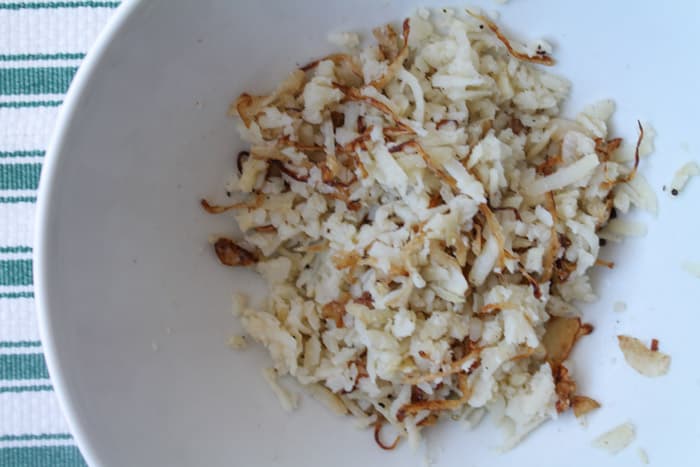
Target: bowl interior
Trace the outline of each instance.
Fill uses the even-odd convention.
[[[420,465],[424,459],[406,447],[390,454],[377,449],[369,431],[357,431],[350,420],[338,418],[310,398],[304,399],[300,411],[284,413],[259,373],[270,362],[260,347],[234,353],[225,344],[239,326],[231,313],[231,295],[236,289],[263,296],[265,287],[252,272],[220,267],[206,242],[211,233],[228,233],[235,229],[231,216],[208,216],[197,206],[200,198],[224,199],[224,183],[234,167],[233,156],[243,147],[226,112],[230,102],[242,91],[265,92],[297,65],[332,50],[325,39],[330,30],[362,29],[403,17],[415,2],[394,0],[233,2],[229,0],[185,2],[154,0],[129,5],[99,56],[89,58],[91,72],[72,93],[74,109],[52,149],[43,184],[37,269],[43,330],[50,369],[69,421],[88,461],[97,465],[359,465]],[[627,419],[639,426],[637,444],[668,465],[690,465],[679,449],[700,437],[696,397],[700,379],[691,349],[698,320],[689,306],[700,298],[695,280],[679,269],[683,258],[700,260],[697,244],[698,220],[687,216],[700,187],[693,186],[677,200],[660,191],[678,166],[700,150],[690,137],[695,134],[699,67],[678,44],[698,44],[698,5],[688,1],[682,15],[644,3],[633,7],[601,0],[575,3],[536,0],[499,7],[504,23],[521,37],[545,37],[556,44],[557,71],[574,81],[570,110],[600,98],[614,97],[619,105],[613,123],[623,137],[634,139],[636,119],[651,120],[659,133],[656,154],[641,166],[659,195],[661,213],[647,236],[607,251],[619,267],[596,275],[600,301],[584,308],[597,330],[578,347],[573,367],[583,392],[603,402],[605,409],[591,416],[586,429],[569,414],[541,428],[513,452],[496,457],[500,434],[491,426],[471,433],[453,424],[438,427],[428,438],[428,457],[441,465],[501,465],[538,460],[537,465],[611,465],[624,459],[636,462],[633,448],[614,458],[589,448],[591,438]],[[626,367],[613,337],[620,332],[659,340],[674,359],[669,377],[647,381]],[[625,300],[629,311],[615,315],[612,303]],[[496,3],[473,1],[492,11]]]

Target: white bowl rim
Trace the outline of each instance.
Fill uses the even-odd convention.
[[[49,214],[52,209],[52,194],[57,183],[56,172],[64,147],[66,134],[70,131],[74,118],[82,99],[90,85],[94,71],[102,64],[104,55],[112,41],[121,31],[143,2],[142,0],[123,0],[96,39],[75,75],[70,86],[58,115],[50,141],[47,148],[38,190],[34,239],[33,270],[35,306],[38,319],[39,334],[41,339],[45,360],[57,399],[70,431],[88,465],[101,465],[98,455],[91,444],[87,433],[77,415],[76,409],[78,402],[67,390],[66,382],[61,372],[62,364],[57,355],[53,332],[51,303],[45,285],[48,281],[48,250],[47,243],[50,235]]]

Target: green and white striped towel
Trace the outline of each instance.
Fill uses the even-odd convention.
[[[117,1],[61,1],[23,2],[0,0],[0,466],[85,466],[61,413],[47,372],[39,339],[35,312],[32,273],[32,242],[37,187],[45,151],[58,111],[72,78],[85,54],[118,5]]]

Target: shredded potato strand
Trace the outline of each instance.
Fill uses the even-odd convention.
[[[317,67],[320,62],[324,61],[329,60],[338,65],[342,63],[348,63],[353,73],[354,74],[362,79],[362,72],[355,60],[352,56],[346,54],[338,53],[336,54],[332,54],[319,59],[313,61],[301,67],[300,69],[305,72],[312,70]]]
[[[552,192],[547,192],[545,195],[545,207],[552,217],[553,221],[552,226],[550,229],[550,241],[543,260],[543,266],[544,272],[541,277],[542,282],[549,282],[552,276],[555,259],[560,246],[557,230],[558,216],[557,216],[555,200]]]
[[[401,437],[397,435],[396,439],[394,440],[392,444],[388,445],[384,444],[381,439],[381,429],[383,425],[383,421],[380,419],[378,419],[374,426],[374,438],[376,443],[381,449],[386,450],[392,450],[396,448],[399,442]]]
[[[497,25],[481,14],[480,15],[467,10],[468,14],[484,23],[497,37],[504,45],[510,54],[520,60],[549,66],[554,65],[554,61],[549,55],[540,55],[530,56],[514,49],[511,44],[509,39],[501,32]]]
[[[422,382],[432,381],[438,379],[447,377],[458,372],[463,371],[462,367],[468,360],[475,359],[474,363],[466,373],[469,374],[478,367],[479,363],[478,357],[482,349],[476,348],[461,358],[451,363],[447,370],[432,374],[414,375],[409,375],[404,378],[404,382],[410,384],[418,384]]]
[[[468,377],[466,373],[460,373],[457,375],[458,383],[458,387],[461,395],[458,399],[428,400],[420,401],[404,405],[400,410],[397,418],[401,419],[407,415],[414,415],[423,410],[433,411],[452,410],[456,409],[465,404],[471,395],[467,382]]]
[[[479,210],[484,216],[491,233],[496,239],[498,243],[500,252],[499,255],[498,265],[502,268],[504,267],[506,258],[510,258],[513,259],[517,257],[514,253],[508,251],[505,246],[505,242],[503,232],[499,222],[495,215],[488,206],[487,204],[483,203],[479,205]]]

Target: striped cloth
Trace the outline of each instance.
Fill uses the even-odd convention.
[[[60,105],[71,81],[86,52],[119,3],[110,1],[64,1],[22,2],[0,0],[0,466],[81,466],[85,465],[60,411],[44,361],[35,312],[32,273],[32,241],[37,187],[45,151]]]

